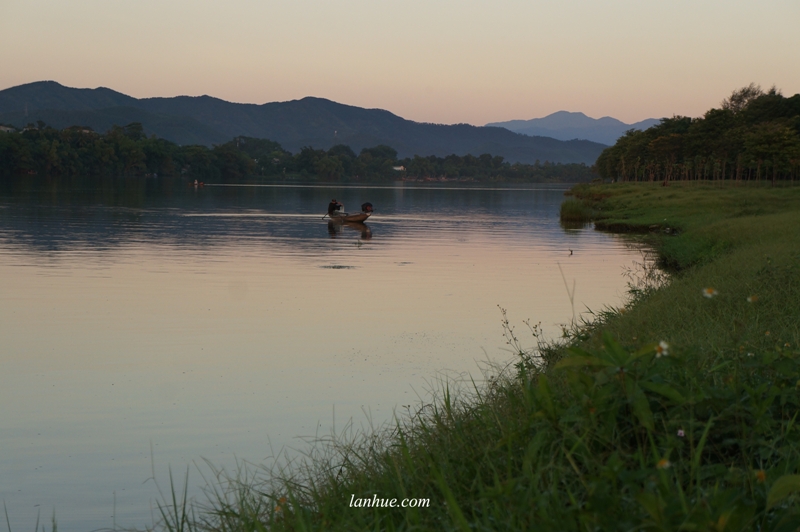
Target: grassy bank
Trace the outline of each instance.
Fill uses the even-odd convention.
[[[675,184],[665,187],[643,184],[578,186],[572,193],[602,228],[636,232],[657,248],[663,262],[676,271],[668,284],[634,283],[627,307],[598,311],[598,322],[573,331],[561,344],[522,338],[507,324],[508,341],[519,352],[513,364],[485,385],[457,391],[443,384],[439,398],[388,428],[319,443],[306,462],[244,478],[217,480],[207,506],[189,520],[168,519],[171,528],[229,530],[682,530],[797,530],[800,525],[800,428],[800,222],[800,188],[726,187]],[[426,508],[350,507],[351,499],[424,498],[430,501]]]

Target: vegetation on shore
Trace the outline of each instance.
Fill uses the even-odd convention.
[[[357,155],[349,146],[337,145],[325,151],[306,146],[294,155],[272,140],[238,137],[229,142],[209,148],[198,145],[181,146],[163,139],[146,136],[141,124],[135,122],[100,135],[88,128],[79,126],[58,130],[41,123],[19,132],[7,127],[8,131],[0,131],[0,178],[22,175],[67,176],[128,176],[132,175],[175,176],[214,182],[258,180],[291,180],[341,182],[389,182],[401,179],[430,181],[435,180],[532,182],[587,182],[593,177],[591,168],[583,164],[520,163],[510,164],[501,157],[489,154],[439,157],[433,156],[398,159],[396,149],[382,145],[364,149]]]
[[[615,145],[603,151],[595,163],[601,178],[623,181],[662,181],[666,184],[674,180],[733,180],[737,181],[768,180],[774,183],[781,180],[795,181],[800,170],[800,94],[786,98],[774,87],[765,93],[757,85],[752,84],[734,92],[720,104],[720,108],[708,110],[702,118],[678,116],[662,120],[660,124],[643,131],[630,130]]]
[[[596,322],[565,328],[564,338],[550,342],[540,337],[538,327],[531,325],[533,347],[528,349],[503,314],[505,335],[517,354],[514,363],[485,381],[460,390],[456,383],[443,383],[439,396],[388,427],[364,434],[339,434],[313,448],[305,461],[230,478],[220,474],[209,487],[209,501],[197,508],[174,498],[163,505],[164,529],[244,531],[267,530],[732,530],[789,531],[800,527],[800,303],[800,188],[677,183],[670,187],[643,183],[578,186],[572,191],[605,227],[638,231],[677,272],[664,284],[656,271],[632,281],[628,305],[596,312]],[[349,507],[352,498],[429,498],[429,508]]]
[[[560,218],[562,222],[573,222],[582,223],[591,221],[593,213],[590,205],[585,202],[572,198],[568,198],[560,205]]]

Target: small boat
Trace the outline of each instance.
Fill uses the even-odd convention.
[[[331,221],[336,223],[353,222],[363,222],[371,216],[371,212],[348,213],[339,211],[335,211],[329,215]]]
[[[363,222],[369,218],[373,212],[373,206],[369,202],[362,204],[360,213],[350,213],[344,212],[344,205],[333,199],[329,205],[327,214],[332,222],[340,223],[347,222]]]

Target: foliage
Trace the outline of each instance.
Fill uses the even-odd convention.
[[[566,200],[561,204],[560,211],[560,220],[566,222],[589,222],[592,218],[592,210],[586,203],[580,200],[571,198]]]
[[[546,182],[564,182],[573,183],[590,181],[594,176],[591,168],[583,164],[556,164],[536,161],[534,164],[510,163],[504,161],[503,157],[484,154],[477,157],[468,154],[463,156],[451,155],[443,158],[435,156],[407,158],[398,162],[406,168],[405,174],[408,179],[420,181],[432,181],[446,179],[454,179],[466,181]]]
[[[613,146],[603,151],[595,164],[602,178],[623,181],[662,181],[666,184],[673,180],[754,180],[769,179],[773,184],[779,180],[794,180],[800,167],[800,93],[786,99],[775,87],[765,93],[757,86],[753,84],[733,92],[721,105],[721,109],[710,109],[701,119],[678,116],[661,120],[660,124],[644,131],[629,131]]]
[[[75,126],[60,131],[40,124],[26,128],[21,133],[0,133],[0,178],[16,175],[78,176],[85,175],[184,175],[201,179],[232,179],[252,173],[253,163],[246,155],[233,149],[227,144],[209,149],[203,146],[179,146],[166,140],[145,136],[141,123],[133,123],[123,127],[115,127],[105,134],[98,134],[87,127]]]
[[[396,149],[382,145],[364,149],[357,155],[349,146],[337,145],[326,151],[307,146],[294,155],[273,141],[240,136],[211,149],[198,145],[180,146],[163,139],[146,136],[140,122],[121,127],[116,126],[107,133],[99,134],[86,127],[78,126],[57,130],[42,124],[32,125],[20,132],[0,132],[0,177],[31,174],[55,176],[104,175],[184,175],[192,179],[234,181],[257,178],[332,181],[394,181],[400,179],[482,181],[574,182],[589,181],[592,170],[582,164],[507,164],[502,157],[486,154],[479,156],[418,157],[398,159]]]

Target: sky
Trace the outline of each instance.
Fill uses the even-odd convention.
[[[208,95],[235,102],[260,104],[316,96],[359,107],[384,109],[418,122],[485,124],[489,122],[542,117],[560,110],[579,111],[593,117],[612,116],[627,123],[675,115],[700,116],[738,88],[754,82],[766,89],[775,85],[787,96],[800,92],[800,1],[796,0],[602,0],[0,0],[0,90],[44,79],[79,88],[107,87],[138,98]]]

